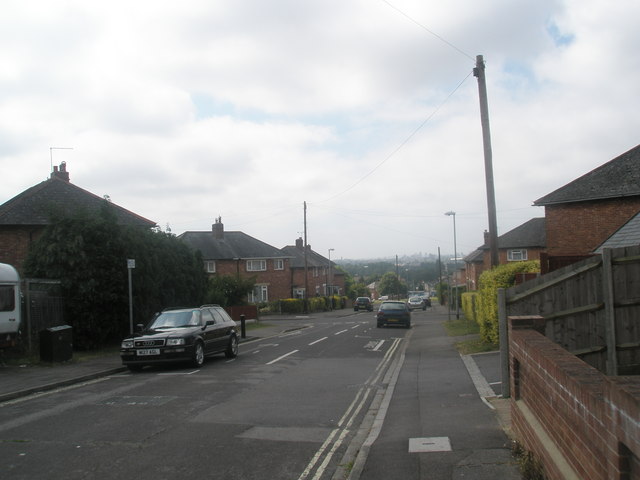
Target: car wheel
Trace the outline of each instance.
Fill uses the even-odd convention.
[[[128,368],[130,372],[138,372],[142,370],[143,366],[144,365],[127,365],[127,369]]]
[[[194,356],[193,357],[192,362],[194,366],[199,368],[203,365],[204,361],[204,348],[202,342],[198,341],[195,346]]]
[[[237,357],[239,346],[238,348],[239,343],[238,340],[237,335],[232,335],[229,341],[229,343],[225,352],[225,356],[228,358],[233,358]]]

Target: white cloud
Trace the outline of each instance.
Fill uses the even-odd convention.
[[[481,244],[487,223],[484,166],[476,80],[471,74],[477,53],[486,59],[499,234],[544,213],[531,202],[638,144],[639,122],[634,101],[640,87],[640,61],[635,51],[640,36],[635,25],[640,6],[632,0],[604,4],[595,0],[549,0],[528,3],[493,0],[479,5],[468,0],[435,3],[414,0],[382,1],[223,1],[187,0],[183,2],[24,2],[6,1],[0,21],[0,162],[4,183],[0,204],[48,176],[52,145],[75,148],[53,151],[53,163],[67,162],[72,182],[99,195],[109,194],[114,202],[177,232],[208,228],[220,214],[227,228],[241,230],[277,247],[292,243],[302,230],[302,203],[308,201],[309,241],[320,253],[335,247],[334,258],[379,256],[453,249],[451,221],[443,212],[456,210],[459,250],[466,253]]]

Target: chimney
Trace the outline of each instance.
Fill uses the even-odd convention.
[[[490,238],[489,233],[486,229],[484,232],[484,246],[490,247],[489,246],[490,242]]]
[[[296,238],[296,245],[295,245],[297,249],[302,250],[303,250],[303,240],[300,236],[297,240]]]
[[[69,183],[70,179],[69,174],[66,169],[66,162],[62,162],[59,167],[54,165],[53,170],[51,177],[55,177],[65,181]]]
[[[224,238],[224,226],[221,220],[221,217],[218,217],[215,222],[212,226],[212,229],[213,235],[215,239],[220,240]]]

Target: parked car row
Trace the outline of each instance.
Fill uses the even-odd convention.
[[[381,303],[376,314],[376,322],[378,328],[394,325],[403,326],[407,328],[411,328],[411,311],[417,309],[425,310],[432,305],[429,297],[413,296],[406,301],[392,301],[386,300]],[[358,312],[361,308],[369,311],[373,311],[373,304],[368,297],[358,297],[354,305],[354,310]]]

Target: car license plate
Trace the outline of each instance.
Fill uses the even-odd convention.
[[[387,321],[392,322],[398,322],[398,319],[396,318],[391,318]]]
[[[159,355],[160,355],[160,349],[155,348],[153,349],[141,349],[137,350],[137,355],[140,356]]]

